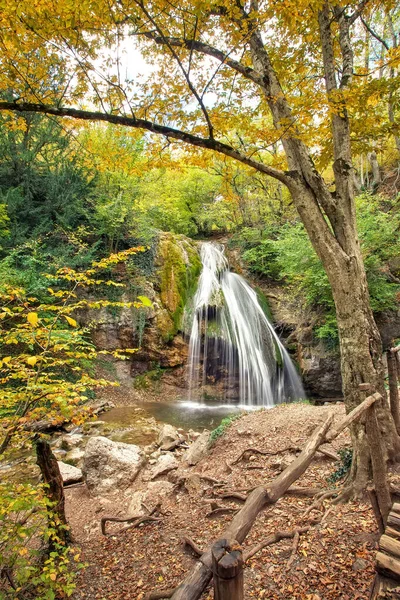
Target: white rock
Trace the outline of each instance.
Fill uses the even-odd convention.
[[[133,493],[128,510],[128,517],[146,513],[141,503],[144,503],[149,510],[153,508],[158,504],[162,504],[163,500],[172,492],[174,485],[167,481],[162,480],[155,482],[149,482],[147,489]]]
[[[132,444],[127,444],[120,442],[114,442],[102,436],[96,436],[89,439],[85,450],[84,463],[82,471],[89,490],[98,495],[106,494],[115,491],[125,489],[130,486],[138,474],[144,462],[144,455],[140,447]]]
[[[83,476],[81,469],[80,469],[69,464],[65,463],[61,461],[58,461],[58,465],[60,470],[61,475],[63,479],[64,485],[75,483],[82,481]]]
[[[165,447],[172,443],[180,438],[180,436],[176,428],[169,424],[164,424],[159,434],[157,442],[160,447]]]
[[[155,466],[151,470],[149,478],[152,480],[159,476],[167,473],[172,470],[179,468],[179,463],[175,457],[171,454],[166,454],[159,457]]]
[[[203,458],[207,455],[210,445],[210,431],[205,430],[198,438],[188,449],[184,456],[184,460],[190,465],[195,465]]]

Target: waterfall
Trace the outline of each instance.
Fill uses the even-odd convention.
[[[240,404],[247,405],[272,406],[280,402],[304,397],[304,391],[296,370],[287,352],[259,303],[257,294],[240,275],[230,272],[223,245],[206,242],[201,245],[201,256],[203,267],[189,314],[191,319],[188,368],[190,400],[204,397],[205,391],[211,388],[211,394],[218,389],[223,398],[238,400]]]

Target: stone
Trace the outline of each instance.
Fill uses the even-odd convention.
[[[162,480],[155,482],[150,482],[145,490],[138,491],[133,494],[128,509],[128,517],[143,514],[146,512],[142,505],[143,503],[150,510],[158,504],[162,504],[166,497],[172,492],[174,485],[168,481]]]
[[[210,433],[208,430],[204,430],[204,431],[197,439],[189,448],[185,454],[184,459],[190,466],[195,465],[203,458],[207,455],[210,445]]]
[[[60,447],[64,450],[69,451],[78,446],[82,443],[83,439],[83,434],[82,434],[72,433],[74,434],[69,434],[64,436],[61,438]]]
[[[166,447],[180,438],[180,436],[176,428],[169,424],[164,424],[159,434],[157,442],[160,447],[162,448]]]
[[[83,449],[79,448],[74,448],[68,452],[65,457],[65,461],[72,465],[79,466],[79,463],[83,460],[85,453]]]
[[[149,478],[152,480],[158,477],[167,473],[172,470],[179,468],[179,463],[177,459],[171,454],[166,454],[161,456],[160,456],[157,462],[151,470]]]
[[[88,487],[91,492],[97,495],[101,495],[128,488],[133,482],[137,476],[143,465],[145,460],[142,450],[136,445],[119,442],[114,442],[102,436],[96,436],[89,439],[85,451],[83,470],[83,474]]]
[[[73,484],[82,481],[83,477],[82,470],[74,466],[65,463],[61,461],[58,461],[58,464],[63,481],[64,485]]]

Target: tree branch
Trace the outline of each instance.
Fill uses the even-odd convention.
[[[57,107],[48,105],[25,102],[10,102],[0,101],[0,111],[28,112],[52,115],[58,117],[69,117],[80,120],[101,121],[143,130],[187,143],[194,146],[212,150],[230,157],[262,173],[280,181],[287,186],[291,185],[291,173],[279,170],[254,160],[241,153],[231,146],[217,140],[209,138],[203,138],[187,132],[146,120],[120,115],[93,111],[89,111],[66,107]]]
[[[195,51],[199,53],[213,57],[225,64],[248,79],[259,85],[263,84],[262,76],[261,78],[254,69],[245,66],[238,61],[232,59],[225,53],[218,49],[198,40],[190,39],[183,39],[171,37],[162,37],[153,32],[144,32],[137,35],[142,35],[158,44],[164,44],[168,43],[168,46],[185,48],[191,51]]]

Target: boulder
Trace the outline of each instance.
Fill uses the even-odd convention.
[[[151,480],[155,479],[160,476],[165,474],[172,470],[179,468],[179,463],[177,459],[171,454],[166,454],[161,456],[160,456],[153,468],[151,470],[149,475],[149,479]]]
[[[145,511],[142,505],[143,504],[150,510],[158,504],[162,504],[166,497],[172,492],[174,485],[167,481],[162,480],[155,482],[149,482],[147,489],[135,492],[132,497],[128,510],[128,516],[133,516],[143,514]]]
[[[78,468],[69,464],[59,461],[58,460],[58,464],[63,481],[64,485],[75,483],[82,481],[83,477],[82,471]]]
[[[85,451],[83,470],[83,474],[88,487],[90,491],[97,495],[107,494],[117,490],[125,489],[130,486],[135,479],[144,463],[145,459],[142,450],[136,445],[119,442],[114,442],[102,436],[97,436],[89,439]]]
[[[160,447],[163,448],[167,447],[181,437],[178,432],[176,428],[169,424],[164,424],[159,434],[157,442]]]
[[[190,447],[187,451],[184,456],[184,460],[190,465],[196,465],[200,460],[206,456],[210,447],[210,432],[207,430],[205,430]]]

